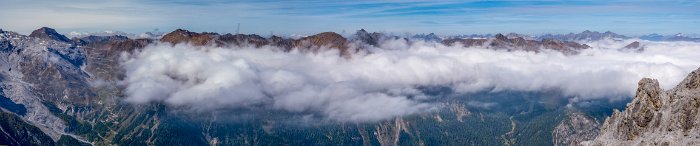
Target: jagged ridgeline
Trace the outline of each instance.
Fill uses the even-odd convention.
[[[441,38],[435,35],[423,35],[424,39],[393,36],[360,30],[347,38],[331,31],[294,39],[276,36],[264,37],[253,34],[234,34],[200,33],[179,29],[156,39],[145,38],[137,39],[120,36],[90,36],[70,39],[45,26],[33,32],[28,36],[8,31],[0,31],[0,106],[2,110],[0,114],[0,144],[11,145],[341,145],[567,145],[593,139],[598,133],[597,129],[614,108],[623,109],[625,101],[617,103],[598,101],[600,106],[583,108],[567,107],[568,102],[560,92],[533,92],[515,91],[464,93],[457,94],[448,88],[438,86],[420,87],[419,91],[428,95],[450,97],[433,99],[443,107],[436,111],[367,122],[335,122],[314,118],[309,119],[319,121],[303,121],[305,115],[280,111],[248,109],[193,114],[161,102],[138,104],[124,102],[125,86],[118,84],[126,75],[120,60],[121,54],[138,52],[148,46],[161,43],[179,44],[188,43],[194,46],[238,47],[243,46],[257,48],[271,46],[284,52],[298,51],[304,53],[315,53],[326,49],[337,50],[338,55],[352,60],[353,55],[368,53],[386,40],[401,41],[430,41],[450,46],[476,47],[495,50],[540,52],[552,50],[568,55],[574,55],[591,46],[571,41],[553,38],[531,39],[498,34],[488,38]],[[643,46],[638,43],[628,45],[632,50]],[[604,127],[610,125],[608,119]]]

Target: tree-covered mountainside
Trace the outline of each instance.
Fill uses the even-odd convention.
[[[29,124],[24,121],[19,117],[11,113],[7,113],[3,111],[4,112],[0,112],[0,131],[3,133],[0,133],[0,144],[11,145],[18,145],[16,146],[25,145],[54,145],[55,143],[50,137],[43,133],[40,129]]]

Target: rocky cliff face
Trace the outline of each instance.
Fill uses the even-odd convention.
[[[639,81],[639,87],[632,102],[628,104],[626,110],[622,112],[616,110],[610,118],[606,119],[599,136],[595,140],[584,142],[585,145],[696,145],[700,144],[700,116],[698,116],[700,107],[700,68],[690,73],[681,83],[671,90],[665,91],[660,88],[657,80],[645,78]]]

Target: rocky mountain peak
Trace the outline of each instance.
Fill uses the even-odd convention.
[[[500,33],[499,33],[495,35],[495,38],[498,40],[508,40],[508,38],[502,34]]]
[[[377,46],[378,44],[378,38],[377,38],[363,29],[361,29],[357,31],[354,36],[355,37],[354,39],[362,42],[373,46]]]
[[[338,49],[342,57],[343,56],[349,57],[351,53],[348,46],[348,40],[339,34],[332,32],[323,32],[318,34],[298,39],[294,41],[293,45],[294,47],[302,49],[306,51],[316,52],[322,47],[320,46],[328,47],[331,49]]]
[[[64,42],[70,42],[71,40],[65,36],[60,34],[54,29],[46,27],[42,27],[39,29],[35,30],[28,36],[33,37],[44,39],[54,40]]]
[[[625,111],[621,112],[616,110],[610,118],[606,119],[600,134],[595,140],[581,143],[585,145],[697,145],[700,141],[697,137],[700,137],[700,108],[700,91],[697,90],[700,85],[700,68],[689,74],[677,87],[669,91],[665,91],[659,87],[658,81],[654,79],[645,78],[639,81],[639,86],[633,101],[627,105]]]
[[[630,49],[635,48],[639,48],[640,46],[640,42],[636,41],[633,42],[625,46],[624,48],[629,48]]]
[[[359,30],[355,33],[358,34],[362,34],[360,33],[369,34],[366,30],[362,29]]]
[[[627,45],[620,49],[621,50],[629,50],[638,52],[642,52],[644,49],[644,48],[641,44],[640,42],[636,41],[633,42]]]
[[[323,32],[318,34],[306,37],[300,39],[300,41],[308,41],[311,45],[318,46],[325,46],[327,45],[333,48],[346,48],[347,40],[347,39],[341,36],[341,35],[334,32]]]
[[[660,90],[660,89],[659,85],[658,80],[649,78],[642,78],[638,83],[639,87],[638,91],[641,90]]]
[[[634,110],[638,105],[642,105],[643,106],[648,107],[654,110],[658,110],[662,105],[663,103],[660,98],[660,95],[664,92],[660,87],[658,81],[659,80],[647,78],[644,78],[638,82],[638,88],[636,92],[635,100],[640,101],[638,102],[632,102],[637,104],[632,106]],[[638,107],[641,108],[643,107]]]
[[[311,41],[314,45],[320,45],[318,46],[325,45],[330,45],[334,46],[336,45],[345,44],[347,40],[347,39],[341,36],[341,35],[334,32],[323,32],[318,34],[302,38],[302,40],[307,40]]]
[[[176,30],[163,36],[160,40],[160,41],[164,42],[168,42],[174,44],[188,42],[193,44],[194,45],[205,45],[213,43],[212,39],[213,40],[219,34],[208,32],[197,33],[195,32],[191,32],[187,30],[181,29],[176,29]]]

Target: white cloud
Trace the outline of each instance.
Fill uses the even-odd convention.
[[[141,52],[131,55],[123,64],[127,71],[126,86],[127,100],[134,103],[165,102],[171,105],[188,107],[202,111],[225,108],[262,108],[270,110],[281,110],[296,113],[314,113],[325,118],[340,121],[372,121],[438,109],[440,104],[430,102],[433,97],[426,96],[414,88],[418,86],[449,86],[459,92],[473,92],[487,90],[509,90],[526,91],[559,90],[577,100],[595,98],[628,97],[634,93],[638,80],[644,77],[657,78],[666,90],[678,83],[686,74],[700,65],[700,44],[687,42],[642,42],[646,47],[643,53],[619,52],[615,45],[623,46],[633,40],[616,42],[593,42],[594,49],[588,49],[578,55],[566,56],[556,52],[509,52],[475,48],[450,47],[435,43],[417,42],[410,44],[399,41],[388,41],[381,45],[388,49],[373,48],[370,54],[356,54],[350,59],[339,57],[336,51],[320,52],[316,54],[295,52],[279,52],[275,47],[253,48],[238,48],[198,47],[182,44],[174,46],[161,44],[148,46]],[[615,46],[607,49],[603,46]]]

